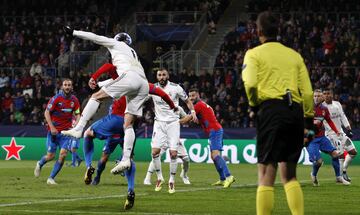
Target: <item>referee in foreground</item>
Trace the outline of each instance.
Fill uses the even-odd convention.
[[[304,127],[312,130],[313,120],[313,93],[307,69],[300,54],[276,41],[276,37],[278,33],[278,20],[269,12],[263,12],[258,15],[257,21],[257,31],[261,45],[247,51],[244,60],[242,76],[250,106],[256,111],[258,170],[258,184],[256,200],[256,209],[258,215],[264,215],[271,214],[274,203],[274,184],[277,168],[279,166],[281,179],[286,193],[287,200],[290,210],[293,215],[304,215],[304,199],[302,190],[300,185],[296,178],[296,166],[303,147],[304,137]]]

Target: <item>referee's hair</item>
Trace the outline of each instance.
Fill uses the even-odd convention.
[[[265,12],[262,12],[258,15],[256,23],[258,28],[267,39],[276,39],[276,37],[278,33],[278,25],[279,21],[278,20],[272,13],[268,11],[263,11]]]

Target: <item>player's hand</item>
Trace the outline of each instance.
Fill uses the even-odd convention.
[[[74,29],[72,27],[68,26],[63,26],[63,29],[66,34],[73,36],[73,33]]]
[[[192,120],[194,123],[198,123],[198,118],[197,118],[195,110],[192,110],[191,112]]]
[[[96,88],[97,84],[97,82],[92,78],[91,77],[88,83],[89,87],[94,90]]]
[[[50,131],[52,135],[57,135],[58,134],[58,130],[54,127],[52,127],[51,126]]]

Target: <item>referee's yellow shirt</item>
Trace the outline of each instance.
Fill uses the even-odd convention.
[[[307,69],[300,54],[293,50],[277,42],[267,42],[247,51],[245,55],[242,74],[242,78],[244,82],[246,92],[250,106],[256,106],[269,99],[282,99],[288,88],[292,93],[292,100],[298,103],[302,103],[305,117],[313,117],[313,93]]]

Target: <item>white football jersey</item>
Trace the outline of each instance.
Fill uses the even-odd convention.
[[[179,114],[174,112],[167,103],[163,100],[159,96],[151,95],[152,98],[154,103],[155,109],[155,120],[162,121],[166,121],[166,122],[178,120],[179,118]],[[174,103],[176,107],[177,106],[179,105],[179,98],[184,101],[188,99],[188,97],[186,93],[180,85],[168,81],[167,85],[163,88],[160,88],[167,93]],[[159,87],[161,87],[159,83],[154,84]]]
[[[339,132],[343,133],[342,126],[346,127],[350,125],[347,118],[344,113],[342,107],[342,105],[337,101],[332,101],[332,103],[331,104],[327,104],[326,102],[321,103],[328,108],[330,115],[331,120],[333,121],[336,127]],[[334,134],[336,133],[330,128],[329,124],[325,121],[324,122],[325,130],[325,135]]]
[[[116,66],[119,77],[125,72],[131,71],[137,73],[138,75],[146,80],[146,77],[142,66],[135,51],[130,47],[126,43],[118,41],[113,38],[109,38],[104,36],[100,36],[90,32],[78,31],[74,30],[73,35],[78,37],[82,39],[89,40],[95,43],[103,46],[107,48],[111,54],[112,60],[112,64]]]

